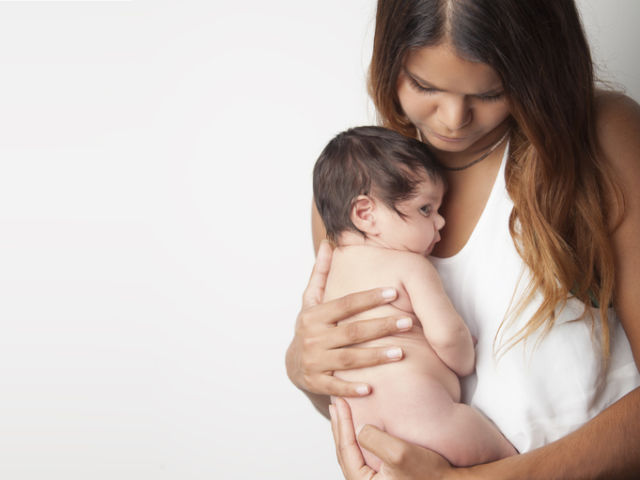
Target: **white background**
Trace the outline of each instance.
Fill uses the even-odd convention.
[[[345,127],[375,122],[364,88],[373,27],[374,0],[137,2],[0,2],[0,477],[10,479],[339,479],[329,426],[286,378],[283,360],[313,257],[309,224],[312,166],[325,141]],[[636,0],[582,0],[581,4],[601,73],[640,100],[640,67],[637,60],[639,4]]]

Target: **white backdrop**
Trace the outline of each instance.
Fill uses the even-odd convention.
[[[375,121],[364,89],[373,25],[374,0],[277,1],[131,1],[113,2],[0,2],[0,477],[11,479],[318,479],[339,478],[329,427],[286,378],[283,360],[313,257],[309,224],[312,165],[328,138],[346,127]],[[640,100],[640,67],[637,61],[639,3],[635,0],[581,0],[583,11],[603,77],[614,81]]]

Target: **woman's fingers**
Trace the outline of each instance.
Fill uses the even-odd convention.
[[[315,305],[308,308],[304,306],[298,317],[298,326],[301,328],[315,328],[331,326],[356,314],[393,301],[397,295],[397,291],[393,288],[378,288],[351,294],[320,304]]]
[[[324,375],[317,380],[320,387],[318,390],[319,393],[326,394],[330,396],[351,397],[360,397],[368,395],[371,393],[371,388],[368,384],[355,382],[349,382],[330,375]]]
[[[344,475],[347,480],[368,480],[378,478],[376,472],[366,465],[357,441],[350,409],[347,403],[342,398],[336,398],[334,404],[330,408],[331,423],[334,439],[336,446],[336,454],[340,465]]]
[[[322,368],[307,356],[300,369],[302,373],[302,379],[301,383],[307,391],[328,395],[345,397],[364,396],[372,392],[370,386],[364,383],[348,382],[336,377],[332,373],[336,371],[367,367],[401,360],[403,356],[403,350],[397,347],[389,347],[385,348],[349,348],[324,351],[322,358]]]
[[[319,248],[315,264],[308,284],[303,296],[303,306],[298,316],[295,335],[287,351],[286,358],[287,373],[295,385],[306,391],[323,395],[360,396],[370,394],[370,388],[366,385],[342,381],[332,376],[334,371],[378,365],[401,359],[403,354],[399,348],[343,348],[410,329],[413,321],[409,318],[401,319],[389,317],[380,319],[354,322],[336,327],[339,322],[362,312],[393,301],[397,296],[397,291],[393,288],[379,288],[351,294],[323,303],[326,283],[331,264],[332,250],[327,242],[322,242]]]
[[[392,347],[360,348],[353,347],[349,348],[332,350],[327,353],[327,360],[328,370],[333,371],[347,370],[363,368],[401,360],[404,354],[403,350],[399,347]]]
[[[343,323],[331,331],[331,337],[327,339],[327,348],[335,348],[357,344],[372,340],[397,333],[409,331],[413,325],[413,319],[410,317],[403,317],[392,316],[383,318],[367,320],[363,320],[347,323]]]
[[[347,295],[322,305],[327,278],[330,270],[332,251],[328,241],[323,241],[319,247],[314,266],[306,289],[303,294],[303,301],[302,312],[309,312],[308,316],[312,316],[311,311],[320,310],[323,318],[327,319],[327,323],[333,323],[379,305],[390,302],[396,298],[397,294],[396,290],[392,288],[379,288]],[[316,305],[322,308],[313,309]]]
[[[389,317],[381,319],[360,321],[321,330],[314,328],[299,326],[297,334],[287,351],[286,360],[287,372],[293,383],[304,390],[320,394],[352,397],[371,393],[368,387],[343,381],[333,376],[332,372],[374,366],[403,359],[404,352],[399,347],[368,347],[364,348],[352,347],[340,348],[346,344],[355,344],[410,329],[412,324],[401,319],[399,327],[397,318]]]
[[[291,345],[287,357],[287,369],[294,383],[305,390],[315,393],[348,397],[368,395],[371,389],[366,384],[347,382],[333,376],[333,372],[374,366],[401,360],[404,354],[401,348],[392,346],[386,347],[343,347],[343,345],[356,344],[411,329],[412,322],[409,318],[399,319],[392,317],[360,321],[312,332],[307,328],[305,332],[299,331],[300,337],[305,339],[300,342],[300,348],[295,349]]]
[[[421,478],[426,480],[432,478],[442,479],[447,478],[454,473],[452,467],[446,459],[435,452],[414,444],[409,443],[380,430],[370,425],[365,425],[357,436],[360,446],[378,457],[383,462],[380,472],[384,478],[413,479]]]
[[[358,436],[358,440],[361,446],[375,455],[387,465],[395,465],[400,464],[406,460],[409,444],[406,442],[388,434],[371,425],[365,425],[360,432]]]
[[[333,300],[324,304],[327,312],[337,320],[342,320],[364,311],[369,310],[377,306],[388,303],[397,297],[397,291],[393,288],[379,288],[351,294]]]

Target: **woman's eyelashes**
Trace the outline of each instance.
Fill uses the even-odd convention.
[[[425,87],[418,83],[411,75],[407,75],[411,86],[416,90],[421,93],[426,94],[433,94],[441,91],[437,89],[430,87]],[[500,100],[504,96],[504,92],[500,92],[496,93],[479,95],[471,95],[472,97],[484,102],[491,102]]]
[[[408,80],[409,78],[410,85],[420,93],[431,94],[438,92],[438,90],[434,88],[426,87],[423,86],[416,81],[411,75],[407,75]]]
[[[500,92],[498,93],[487,95],[480,95],[475,97],[479,99],[482,101],[488,102],[497,101],[501,99],[504,95],[504,92]]]

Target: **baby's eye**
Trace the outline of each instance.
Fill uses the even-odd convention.
[[[431,205],[425,205],[421,207],[420,206],[420,211],[423,215],[428,217],[431,213],[432,212],[432,208]]]

